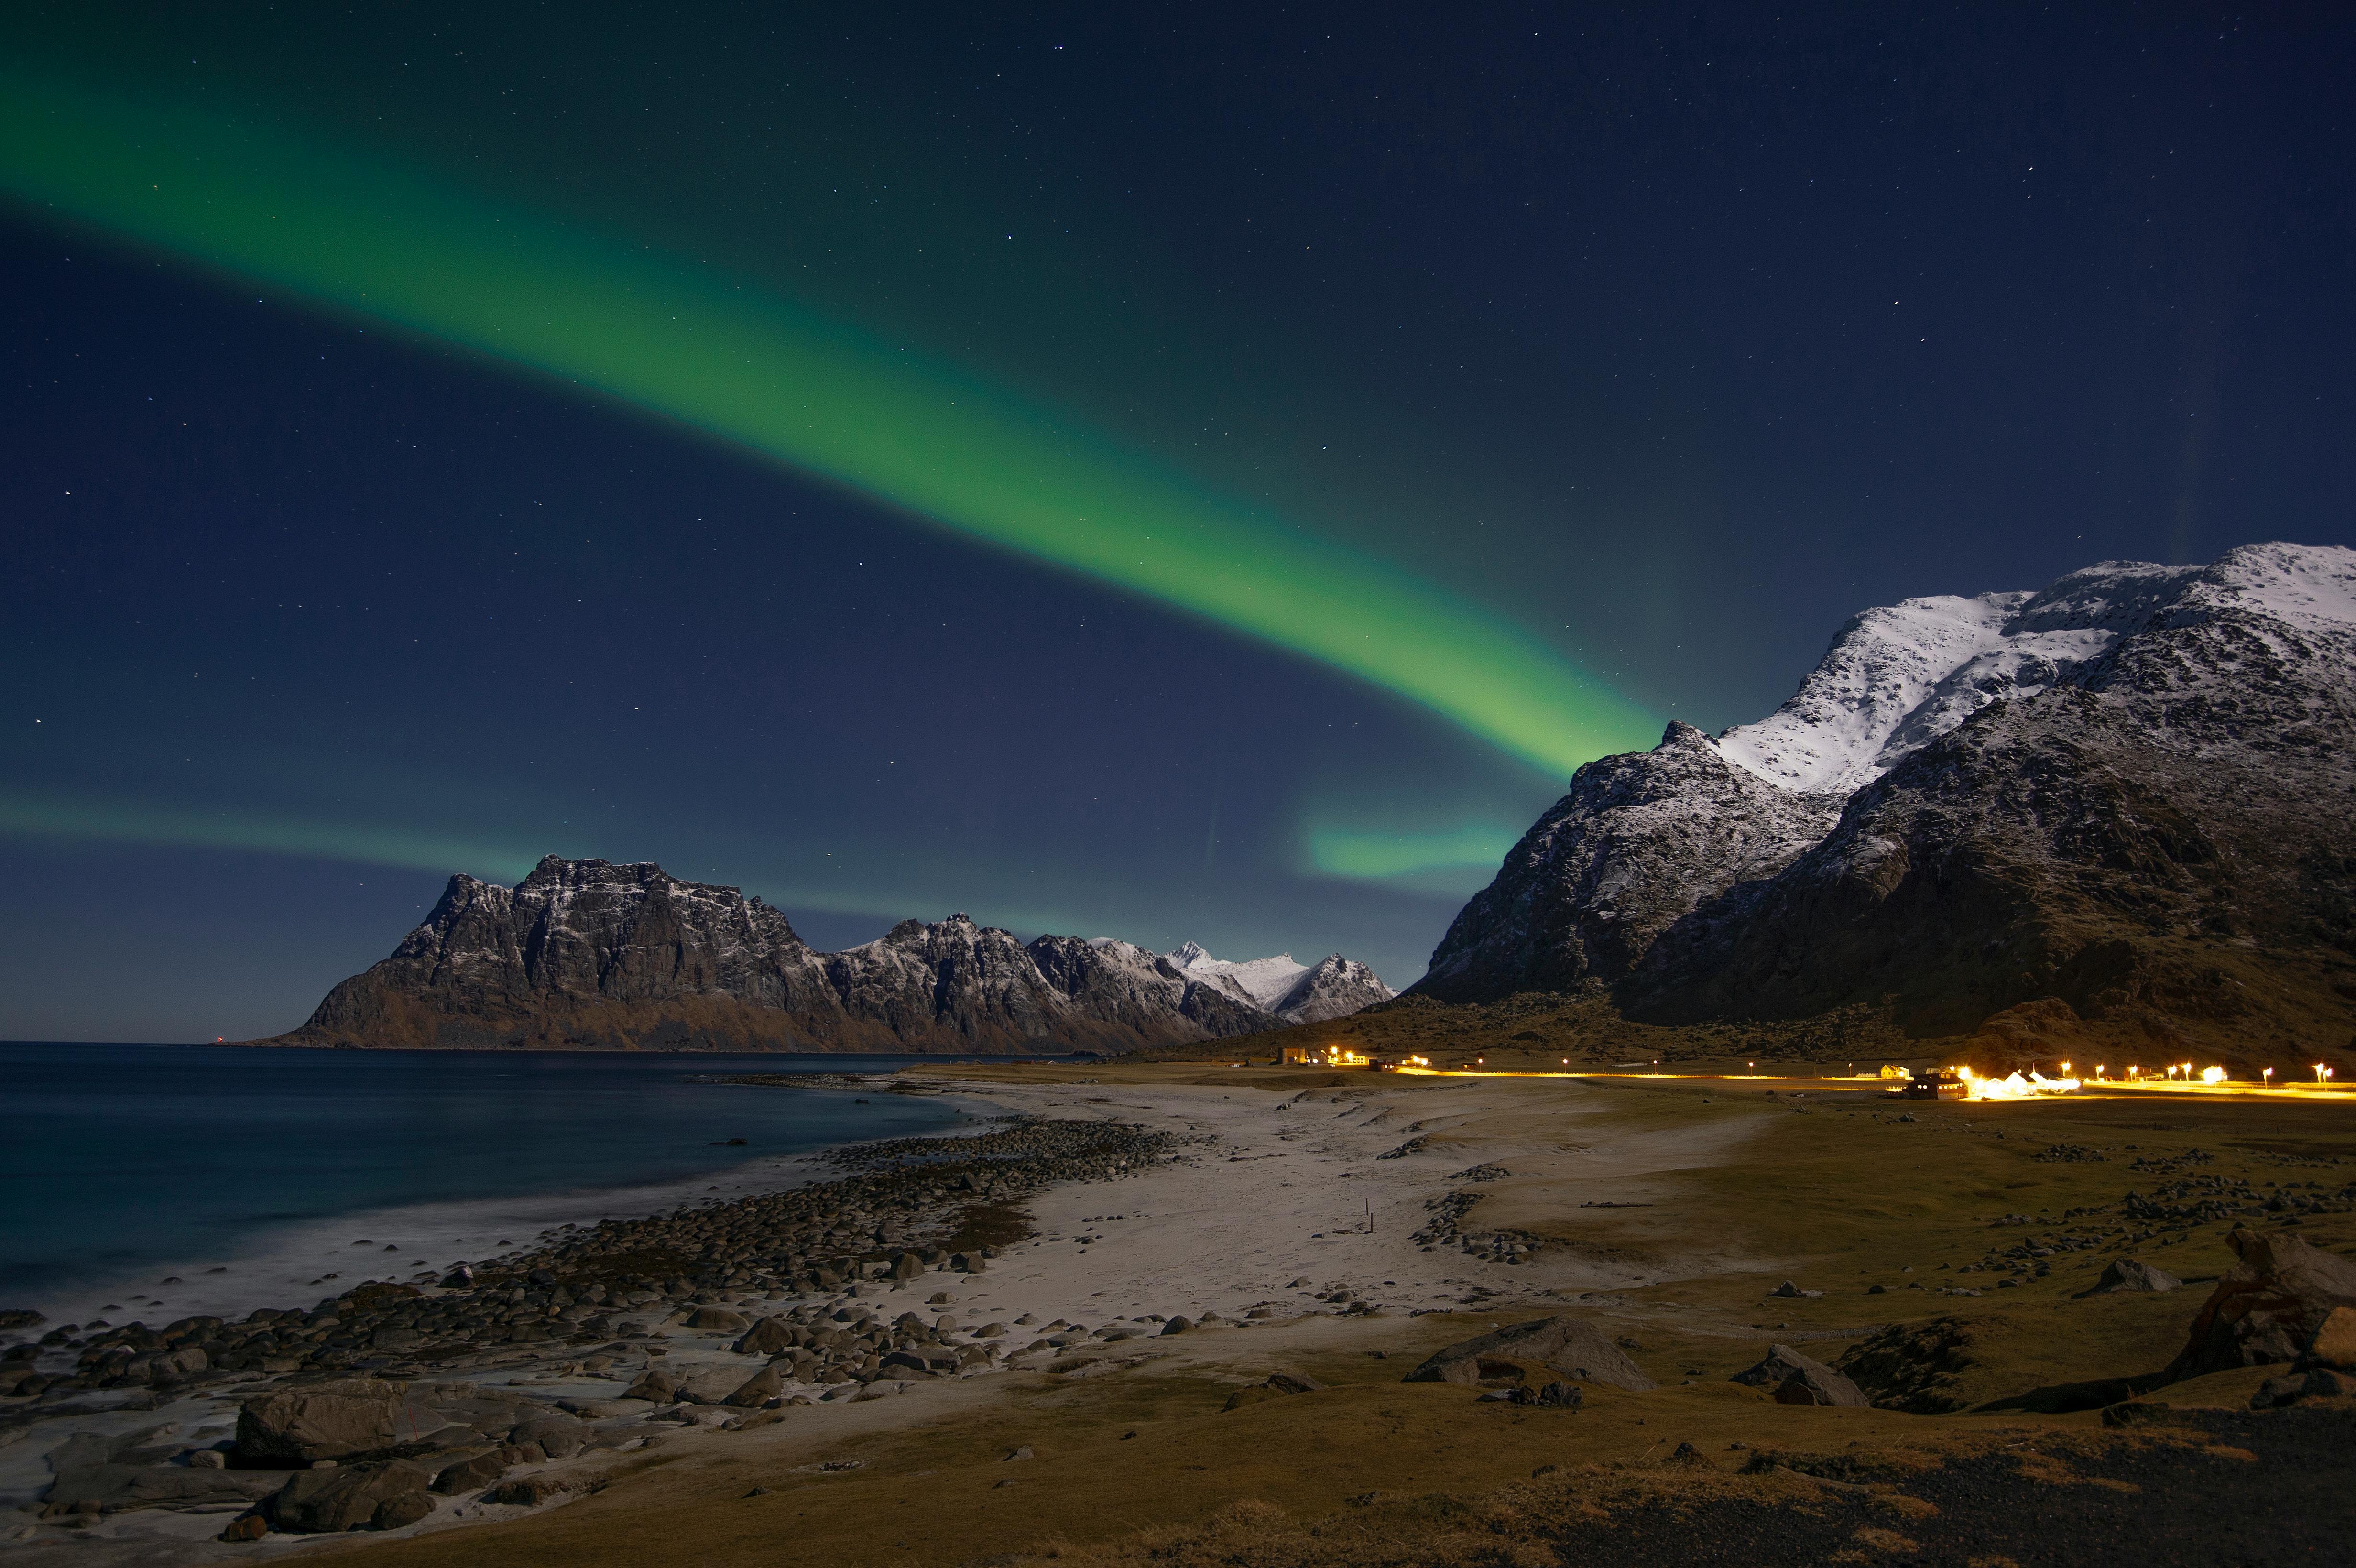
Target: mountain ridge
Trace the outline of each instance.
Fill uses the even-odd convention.
[[[1028,944],[958,912],[937,923],[905,920],[873,941],[831,954],[810,949],[780,911],[734,888],[679,880],[650,862],[623,863],[547,856],[514,888],[454,874],[433,912],[383,960],[333,987],[302,1027],[255,1044],[443,1049],[689,1049],[920,1051],[1090,1050],[1108,1052],[1233,1037],[1341,1015],[1391,994],[1370,971],[1336,955],[1300,974],[1268,1008],[1214,976],[1186,974],[1162,955],[1116,939],[1044,935]]]

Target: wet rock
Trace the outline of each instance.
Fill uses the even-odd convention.
[[[2321,1250],[2286,1232],[2265,1236],[2237,1227],[2224,1238],[2240,1262],[2222,1278],[2195,1317],[2185,1347],[2163,1376],[2170,1382],[2236,1367],[2295,1361],[2304,1357],[2339,1309],[2356,1307],[2356,1262]]]
[[[247,1402],[241,1410],[236,1438],[238,1456],[248,1461],[308,1462],[389,1447],[414,1435],[403,1424],[403,1385],[383,1380],[358,1379],[271,1392]]]
[[[1755,1365],[1734,1375],[1732,1381],[1770,1390],[1778,1403],[1788,1404],[1866,1407],[1869,1403],[1865,1395],[1850,1379],[1830,1367],[1804,1356],[1786,1345],[1772,1345],[1767,1356]]]
[[[1584,1319],[1563,1316],[1515,1325],[1445,1348],[1419,1365],[1404,1381],[1478,1384],[1488,1375],[1482,1362],[1509,1363],[1515,1360],[1533,1360],[1579,1380],[1639,1392],[1656,1387],[1604,1333]]]

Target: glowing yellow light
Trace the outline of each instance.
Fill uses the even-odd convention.
[[[2201,1082],[2208,1084],[2215,1084],[2224,1082],[2227,1076],[2225,1071],[2220,1066],[2213,1065],[2201,1072]]]

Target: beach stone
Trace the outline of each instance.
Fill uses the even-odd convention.
[[[783,1379],[778,1368],[772,1364],[745,1380],[720,1403],[730,1407],[756,1409],[783,1394]]]
[[[235,1520],[222,1530],[215,1539],[224,1543],[240,1543],[262,1540],[268,1531],[268,1520],[260,1513],[251,1513]]]
[[[776,1317],[761,1317],[732,1348],[739,1354],[774,1355],[792,1345],[791,1330],[788,1326]]]
[[[2104,1294],[2118,1292],[2164,1292],[2180,1288],[2184,1281],[2136,1257],[2115,1259],[2105,1267],[2089,1294]]]
[[[515,1445],[537,1445],[545,1457],[561,1460],[577,1455],[584,1445],[584,1424],[562,1415],[544,1415],[518,1424],[509,1434],[509,1442]]]
[[[1866,1407],[1869,1403],[1860,1389],[1845,1375],[1783,1345],[1775,1344],[1762,1361],[1734,1375],[1732,1381],[1770,1390],[1778,1403],[1787,1404]]]
[[[1639,1392],[1656,1387],[1602,1331],[1582,1318],[1562,1316],[1512,1326],[1445,1348],[1411,1371],[1403,1381],[1478,1384],[1483,1379],[1482,1361],[1534,1360],[1579,1380]]]
[[[621,1397],[626,1400],[644,1400],[658,1403],[669,1403],[676,1396],[678,1380],[669,1370],[660,1368],[650,1368],[626,1390]]]
[[[1174,1335],[1187,1332],[1195,1327],[1194,1321],[1182,1315],[1170,1317],[1162,1327],[1160,1333],[1163,1335]]]
[[[2240,1262],[2221,1279],[2194,1318],[2185,1348],[2164,1373],[2164,1381],[2172,1381],[2238,1367],[2297,1361],[2306,1355],[2338,1309],[2356,1307],[2356,1261],[2320,1250],[2287,1232],[2264,1235],[2238,1226],[2224,1238]]]
[[[714,1307],[701,1307],[691,1312],[684,1320],[684,1326],[690,1329],[732,1332],[742,1332],[751,1326],[744,1315],[730,1309]]]
[[[679,1401],[703,1405],[721,1405],[745,1381],[741,1369],[720,1368],[693,1372],[679,1383],[675,1396]]]
[[[99,1461],[59,1465],[53,1456],[57,1469],[45,1500],[59,1511],[119,1512],[147,1509],[180,1509],[257,1502],[283,1486],[285,1473]]]
[[[506,1473],[511,1463],[500,1450],[491,1450],[450,1463],[436,1474],[430,1489],[446,1495],[455,1495],[476,1490],[489,1485]]]
[[[205,1371],[210,1364],[207,1352],[198,1346],[189,1345],[156,1355],[151,1359],[148,1374],[149,1381],[160,1385],[188,1379]]]
[[[917,1277],[926,1270],[923,1259],[915,1252],[903,1252],[891,1261],[887,1275],[894,1280],[905,1281]]]
[[[381,1466],[346,1467],[295,1472],[269,1501],[272,1526],[288,1533],[337,1533],[374,1523],[379,1509],[386,1503],[427,1490],[432,1477],[422,1467],[401,1461]]]
[[[404,1392],[402,1384],[381,1380],[356,1379],[271,1392],[249,1401],[241,1407],[236,1429],[237,1452],[242,1459],[309,1462],[391,1446],[409,1435],[404,1426]]]
[[[379,1505],[371,1520],[372,1527],[380,1531],[396,1530],[419,1522],[432,1515],[434,1507],[431,1496],[422,1489],[403,1493]]]
[[[530,1507],[540,1506],[571,1489],[563,1477],[535,1474],[500,1482],[485,1494],[483,1500],[487,1502]]]

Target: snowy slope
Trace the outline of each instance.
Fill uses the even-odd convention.
[[[2064,684],[2079,684],[2122,640],[2158,625],[2222,613],[2254,613],[2310,634],[2356,625],[2356,595],[2348,550],[2268,543],[2241,548],[2206,567],[2106,561],[2067,575],[2042,591],[1921,598],[1863,612],[1849,622],[1794,697],[1763,720],[1728,729],[1715,741],[1722,756],[1763,779],[1793,791],[1852,793],[1993,701],[2019,699]]]
[[[1215,983],[1265,1010],[1273,1011],[1308,969],[1285,954],[1247,961],[1219,961],[1195,942],[1188,941],[1165,956],[1172,965],[1189,976]]]

